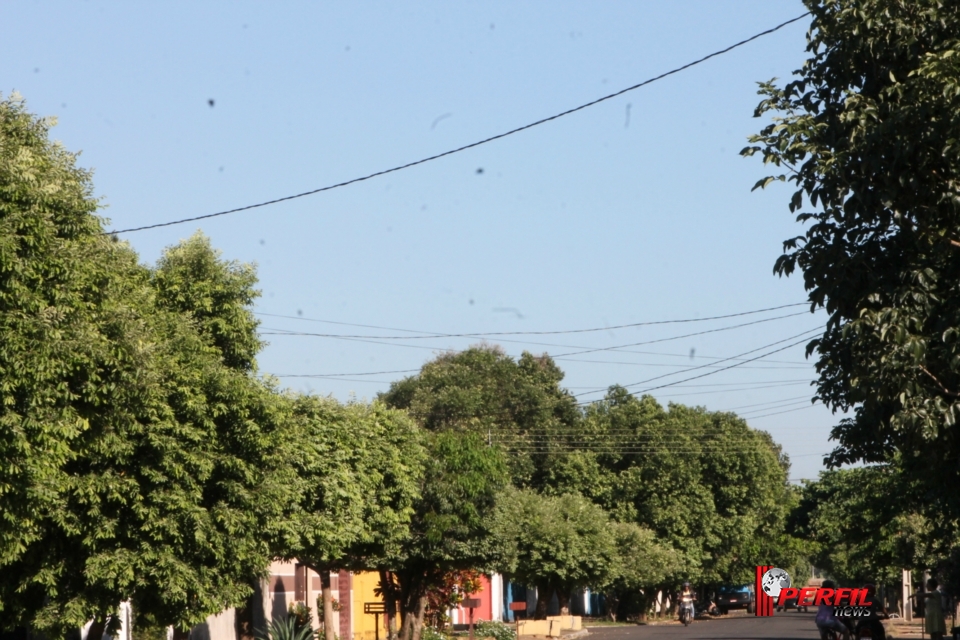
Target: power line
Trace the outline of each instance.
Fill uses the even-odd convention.
[[[809,15],[809,11],[801,15],[691,62],[616,92],[550,116],[484,139],[437,154],[404,164],[319,188],[258,203],[218,212],[160,223],[125,229],[103,232],[114,235],[170,226],[212,218],[268,206],[332,190],[410,168],[462,152],[524,131],[602,103],[702,63],[710,59],[726,53],[800,20]]]
[[[410,369],[408,370],[397,370],[389,371],[367,372],[341,373],[323,374],[269,374],[279,378],[331,378],[347,376],[368,376],[377,375],[400,374],[420,371],[420,369]]]
[[[803,399],[795,400],[784,399],[784,400],[767,403],[768,406],[754,408],[736,415],[744,418],[751,417],[751,414],[757,414],[784,409],[788,407],[794,407],[798,405],[805,405],[809,407],[818,406],[812,400],[812,396],[805,396]],[[731,412],[735,412],[735,410],[725,410]],[[799,408],[807,408],[803,406]]]
[[[748,405],[744,405],[723,410],[727,412],[732,412],[748,408],[782,403],[794,401],[798,402],[803,399],[810,401],[810,395],[804,395],[802,396],[796,396],[789,398]]]
[[[353,338],[337,337],[333,340],[345,340],[349,342],[363,342],[369,344],[377,344],[392,347],[400,347],[406,349],[420,349],[431,351],[453,352],[455,349],[448,347],[429,346],[413,344],[406,344],[394,342],[385,342],[381,340],[369,340],[362,338]],[[268,336],[284,336],[293,337],[309,336],[313,334],[293,331],[274,331],[261,331],[259,335]],[[677,365],[659,362],[646,362],[620,363],[615,362],[607,364],[633,364],[646,367],[676,367]],[[743,367],[747,369],[806,369],[807,365],[799,364],[795,366],[759,367]],[[673,373],[681,373],[695,369],[707,369],[715,367],[717,363],[709,363],[695,367],[690,367]],[[555,360],[561,360],[573,362],[604,362],[599,360],[589,361],[584,361],[566,357],[562,355],[550,356]],[[650,355],[675,355],[679,356],[682,354],[667,354],[652,352],[622,350],[622,353],[634,353]],[[737,358],[719,358],[715,356],[701,356],[699,357],[725,361]],[[669,373],[657,378],[675,375]],[[503,342],[515,342],[511,340],[503,340]],[[598,388],[597,391],[602,391],[606,388]]]
[[[757,357],[743,360],[740,359],[744,356],[770,347],[820,330],[818,327],[785,339],[774,342],[718,361],[710,364],[691,367],[671,373],[664,374],[626,385],[620,385],[626,388],[637,386],[670,376],[711,367],[721,362],[735,360],[740,361],[733,365],[721,368],[711,372],[683,380],[682,382],[693,380],[736,367],[784,350],[802,342],[808,338],[798,342]],[[643,390],[637,393],[642,393],[673,385],[678,383],[670,383]],[[601,388],[591,392],[575,394],[576,397],[607,390]]]
[[[649,321],[619,325],[569,330],[455,333],[449,333],[353,323],[261,312],[253,312],[260,316],[290,319],[301,321],[376,329],[399,332],[425,334],[418,336],[382,336],[306,333],[302,334],[323,337],[359,338],[368,339],[418,339],[442,337],[466,337],[470,338],[494,336],[527,335],[553,335],[597,332],[646,326],[703,322],[746,316],[800,306],[808,305],[808,302],[800,302],[747,311],[701,318],[690,318],[656,321]],[[760,322],[803,315],[802,312],[759,321]]]
[[[806,312],[801,312],[703,331],[658,339],[605,347],[590,348],[581,346],[499,338],[496,342],[563,348],[572,348],[581,350],[552,355],[554,359],[570,359],[569,356],[580,355],[606,351],[674,357],[689,357],[689,354],[678,354],[632,350],[625,348],[665,342],[735,329],[806,314]],[[370,342],[375,340],[396,339],[416,339],[446,337],[442,334],[419,336],[375,336],[335,334],[293,331],[280,328],[264,327],[265,331],[260,331],[259,335],[271,335],[309,337]],[[786,364],[796,364],[798,368],[807,368],[809,364],[787,362]],[[722,358],[711,356],[699,356],[703,359],[718,360]],[[408,347],[435,349],[435,347],[418,347],[414,345],[396,345]],[[450,337],[463,337],[471,334],[451,334]],[[648,366],[675,366],[670,364],[651,364]]]
[[[567,362],[573,362],[597,364],[609,364],[629,366],[652,367],[675,367],[679,364],[663,363],[637,362],[585,359],[556,356],[552,356],[554,360],[561,360]],[[766,366],[744,367],[748,369],[762,369],[797,370],[810,368],[809,364],[789,361],[770,360],[766,361],[771,364],[778,363],[785,366]],[[689,354],[675,354],[635,351],[625,351],[625,353],[633,353],[649,355],[658,355],[674,357],[689,357]],[[717,356],[696,356],[702,359],[719,360],[723,358]],[[706,367],[714,366],[714,364],[707,363]]]
[[[754,361],[775,353],[783,351],[787,349],[801,344],[810,338],[806,337],[798,341],[759,356],[718,369],[685,379],[680,382],[684,382],[712,375],[727,370],[734,368],[739,367],[748,362]],[[631,393],[635,395],[646,393],[655,390],[672,386],[677,383],[668,383],[664,384]],[[818,329],[813,331],[820,331]]]
[[[572,356],[607,351],[648,355],[661,355],[673,357],[688,357],[688,354],[674,354],[631,350],[626,348],[666,342],[692,337],[737,329],[758,324],[807,314],[807,312],[799,312],[735,325],[675,336],[613,346],[593,348],[582,346],[498,338],[496,342],[574,349],[581,350],[553,355],[553,359],[562,359]],[[336,334],[293,331],[279,328],[264,327],[265,331],[261,331],[259,335],[276,335],[314,337],[347,340],[392,340],[429,339],[445,337],[459,338],[464,337],[478,337],[483,334],[436,334],[412,336],[381,336]],[[701,358],[716,360],[720,357],[701,356]],[[794,363],[803,367],[810,366],[805,363]]]
[[[756,420],[758,419],[786,413],[791,413],[796,411],[805,410],[812,408],[819,405],[811,405],[777,412],[754,416],[750,417],[749,420]]]

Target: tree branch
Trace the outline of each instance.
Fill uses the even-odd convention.
[[[935,376],[925,367],[922,365],[918,365],[920,369],[936,383],[943,391],[945,393],[954,397],[960,397],[960,394],[951,391]],[[960,246],[960,243],[957,244]]]

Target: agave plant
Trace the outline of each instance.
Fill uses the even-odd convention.
[[[258,640],[310,640],[314,637],[314,632],[309,625],[298,626],[297,621],[293,616],[286,616],[272,620],[268,623],[266,631],[258,630],[255,634]]]

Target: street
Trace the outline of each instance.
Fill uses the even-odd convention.
[[[819,638],[813,613],[777,613],[771,617],[757,617],[750,615],[741,615],[696,621],[687,628],[680,625],[641,625],[629,627],[604,627],[590,628],[590,634],[597,640],[642,640],[650,638],[666,638],[707,640],[722,639],[802,640]]]

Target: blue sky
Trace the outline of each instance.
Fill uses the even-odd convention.
[[[575,106],[671,69],[803,13],[800,1],[688,0],[681,2],[294,3],[215,2],[197,3],[11,2],[0,5],[0,92],[20,91],[34,112],[59,118],[53,134],[95,171],[95,185],[115,229],[205,214],[312,189],[444,151]],[[803,63],[806,22],[802,21],[709,62],[595,107],[462,154],[327,193],[226,217],[125,235],[148,263],[167,246],[202,229],[227,258],[257,263],[264,295],[257,304],[265,331],[371,336],[497,332],[554,331],[719,316],[804,301],[801,278],[780,279],[771,274],[783,240],[802,231],[787,209],[788,188],[749,191],[764,172],[759,160],[738,157],[748,135],[766,123],[752,117],[758,81],[787,76]],[[570,389],[588,401],[609,385],[661,378],[632,389],[672,384],[650,392],[660,399],[741,412],[755,428],[767,429],[793,458],[792,478],[815,477],[836,415],[808,403],[814,371],[800,346],[694,380],[681,381],[739,361],[717,361],[778,343],[744,357],[764,354],[823,324],[823,316],[805,313],[735,329],[641,346],[617,347],[803,312],[799,307],[739,318],[569,334],[487,337],[515,356],[525,349],[555,354],[604,349],[559,359]],[[333,377],[283,377],[284,386],[345,398],[371,398],[401,373],[365,374],[414,370],[441,350],[477,344],[479,337],[359,340],[312,336],[271,335],[259,363],[266,374]]]

